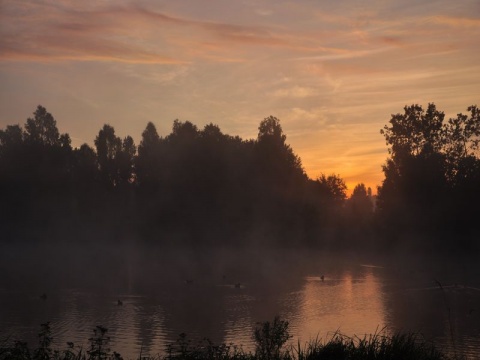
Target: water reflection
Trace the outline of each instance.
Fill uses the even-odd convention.
[[[277,314],[290,322],[293,343],[304,342],[317,337],[327,339],[337,330],[349,336],[374,333],[384,328],[387,332],[402,331],[416,331],[452,352],[460,352],[474,356],[480,352],[480,290],[476,284],[442,276],[446,281],[440,288],[428,271],[418,272],[371,266],[362,266],[360,262],[316,261],[298,271],[297,258],[287,265],[284,260],[268,263],[252,258],[249,266],[238,267],[245,257],[239,256],[239,261],[205,266],[201,264],[194,271],[186,265],[173,266],[171,262],[162,264],[155,263],[148,268],[148,273],[159,274],[148,278],[140,272],[134,262],[124,271],[126,280],[102,287],[49,287],[47,299],[41,300],[39,288],[31,290],[3,287],[0,291],[0,319],[2,324],[0,339],[9,336],[36,344],[40,323],[51,321],[55,346],[62,347],[68,340],[86,346],[95,326],[100,325],[107,327],[112,340],[111,347],[127,358],[137,358],[139,354],[152,355],[164,352],[166,344],[175,341],[180,333],[185,332],[193,340],[207,337],[216,343],[222,342],[240,344],[247,350],[253,349],[252,332],[257,322],[271,320]]]
[[[473,287],[455,284],[438,286],[435,281],[426,281],[409,286],[399,283],[391,284],[386,292],[385,304],[389,310],[387,324],[393,329],[403,331],[410,329],[421,332],[429,340],[433,341],[450,354],[463,354],[477,359],[480,353],[480,315],[477,311],[480,303],[480,289]]]
[[[374,333],[385,326],[385,310],[383,302],[383,294],[380,288],[378,279],[370,269],[366,273],[353,274],[349,270],[339,274],[326,274],[324,282],[317,277],[306,277],[304,286],[301,292],[301,300],[299,306],[298,323],[295,324],[297,334],[301,335],[301,342],[316,338],[328,339],[332,336],[332,332],[338,331],[349,336]]]

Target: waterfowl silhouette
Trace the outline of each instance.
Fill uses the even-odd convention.
[[[322,280],[320,281],[324,281],[324,275],[321,275],[320,279]]]
[[[119,298],[117,301],[117,306],[122,306],[123,304],[123,300],[122,302]]]
[[[241,283],[236,283],[235,286],[235,288],[241,288]]]

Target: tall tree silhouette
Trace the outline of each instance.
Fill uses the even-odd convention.
[[[60,137],[59,132],[56,125],[56,121],[50,113],[46,111],[46,109],[40,105],[39,105],[34,113],[34,118],[28,118],[25,125],[25,140],[28,142],[40,144],[45,145],[59,145],[60,141]]]
[[[365,246],[372,243],[372,232],[371,234],[373,217],[373,202],[371,189],[367,187],[362,183],[356,185],[351,195],[346,204],[346,213],[349,231],[352,237],[359,240],[357,245]]]
[[[135,173],[135,158],[137,149],[131,136],[126,136],[123,140],[121,150],[117,153],[116,160],[118,168],[118,175],[120,183],[125,184],[129,184],[135,181]]]
[[[142,186],[155,187],[159,185],[161,168],[160,157],[160,138],[155,126],[152,122],[149,122],[142,134],[142,139],[138,148],[138,155],[136,159],[136,174],[138,183]]]
[[[463,219],[470,219],[473,212],[459,216],[468,203],[466,196],[477,199],[478,191],[472,191],[471,181],[478,178],[478,158],[476,154],[480,127],[479,112],[476,106],[469,106],[470,116],[461,114],[445,123],[443,112],[438,111],[434,104],[430,104],[425,112],[420,105],[405,106],[403,114],[392,115],[390,122],[381,132],[385,137],[389,150],[390,156],[383,168],[385,179],[379,189],[378,204],[380,219],[386,229],[396,229],[395,234],[408,232],[428,236],[435,234],[468,233],[473,229]],[[438,235],[436,245],[442,245],[440,241],[449,242]]]
[[[105,124],[97,136],[94,142],[97,150],[98,162],[102,179],[105,184],[111,186],[117,186],[120,182],[120,177],[117,159],[117,156],[122,152],[122,142],[120,138],[115,135],[115,131],[113,127],[107,124]]]
[[[7,226],[13,231],[26,232],[29,228],[32,234],[37,229],[47,229],[54,233],[58,227],[53,225],[54,217],[70,213],[71,209],[69,199],[71,191],[72,161],[72,151],[69,134],[60,135],[54,117],[43,107],[39,105],[33,114],[33,118],[28,118],[23,130],[19,125],[9,126],[4,130],[0,131],[0,175],[3,193],[2,198],[8,210],[6,217]],[[32,225],[21,229],[17,226],[23,222]]]
[[[257,140],[254,145],[252,183],[256,204],[254,217],[260,222],[259,228],[263,227],[265,232],[285,241],[293,236],[293,232],[297,231],[302,221],[301,216],[303,205],[302,199],[305,192],[307,178],[303,170],[300,159],[286,142],[286,138],[278,118],[270,116],[260,121]]]
[[[259,176],[272,190],[276,190],[280,193],[284,193],[294,189],[298,182],[305,180],[305,177],[300,158],[293,152],[291,148],[286,142],[286,136],[283,132],[279,119],[272,116],[266,118],[260,122],[255,154],[257,171]]]

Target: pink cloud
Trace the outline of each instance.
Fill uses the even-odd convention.
[[[88,61],[115,61],[120,62],[170,64],[191,62],[192,55],[209,60],[226,62],[243,60],[242,48],[250,46],[291,50],[298,52],[319,52],[337,53],[343,50],[322,46],[311,38],[292,35],[280,28],[272,29],[261,26],[249,26],[194,20],[164,14],[133,5],[94,9],[78,9],[42,4],[28,4],[20,7],[12,3],[7,3],[7,11],[0,13],[0,21],[4,24],[0,30],[0,59],[6,60],[59,61],[67,60]]]

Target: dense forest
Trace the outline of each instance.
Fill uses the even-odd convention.
[[[480,128],[480,111],[475,105],[468,108],[469,114],[446,120],[433,103],[425,110],[419,105],[406,106],[403,114],[394,115],[382,131],[390,154],[383,168],[385,178],[378,190],[378,199],[362,184],[358,184],[347,199],[345,181],[338,175],[321,175],[316,179],[308,178],[298,157],[287,143],[279,120],[271,115],[260,122],[256,139],[246,140],[223,133],[217,125],[209,124],[200,129],[189,121],[174,121],[171,133],[164,137],[159,135],[153,123],[148,123],[137,147],[131,136],[119,137],[112,126],[106,124],[100,129],[92,147],[88,143],[72,149],[70,135],[59,133],[54,117],[40,105],[23,126],[11,125],[0,131],[0,152],[1,240],[5,242],[92,241],[142,241],[165,245],[224,246],[272,245],[286,247],[302,246],[333,250],[390,249],[392,245],[428,250],[435,248],[472,250],[480,248],[475,221],[480,216],[480,160],[478,155]]]

